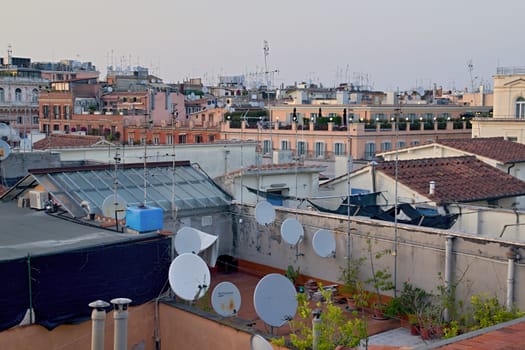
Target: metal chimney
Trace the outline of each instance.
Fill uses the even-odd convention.
[[[91,315],[92,323],[92,329],[91,350],[104,350],[104,334],[106,314],[105,308],[106,308],[111,304],[101,300],[97,300],[89,303],[89,307],[94,308]]]
[[[434,181],[430,181],[429,184],[429,195],[434,195],[435,193],[435,188],[436,182]]]
[[[116,298],[111,300],[111,302],[114,306],[114,315],[113,313],[114,321],[114,350],[127,350],[127,338],[128,316],[128,307],[131,302],[131,299],[125,298]]]

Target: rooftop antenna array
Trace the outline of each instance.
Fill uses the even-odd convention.
[[[153,121],[150,118],[150,111],[148,101],[149,95],[150,93],[148,89],[148,94],[145,100],[144,113],[144,126],[145,136],[143,141],[144,143],[144,152],[143,156],[144,160],[144,182],[143,186],[144,196],[142,207],[146,207],[147,203],[147,178],[148,174],[147,167],[147,145],[148,131]]]
[[[175,221],[177,213],[177,209],[175,203],[175,173],[176,165],[175,132],[175,125],[178,118],[178,113],[177,104],[173,104],[172,109],[171,131],[172,153],[172,185],[171,192],[172,220]]]

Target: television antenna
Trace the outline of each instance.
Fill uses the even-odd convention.
[[[477,76],[473,76],[474,66],[473,60],[471,58],[467,63],[467,67],[469,72],[471,88],[471,92],[474,93],[475,91],[475,84],[478,78]]]

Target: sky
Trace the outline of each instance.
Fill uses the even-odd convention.
[[[218,75],[241,75],[263,82],[269,77],[273,86],[288,85],[302,82],[322,84],[327,88],[342,83],[355,83],[379,90],[406,90],[420,87],[430,88],[434,83],[446,89],[469,89],[482,83],[491,88],[497,66],[525,66],[525,48],[523,37],[523,19],[525,0],[447,0],[436,1],[412,0],[325,0],[267,0],[263,1],[241,0],[147,0],[94,0],[86,1],[64,0],[7,1],[0,10],[4,14],[0,23],[0,54],[4,57],[10,44],[15,57],[29,57],[34,61],[54,61],[69,59],[93,62],[104,76],[107,65],[124,66],[143,65],[166,82],[181,82],[188,78],[202,78],[206,84],[218,83]],[[264,41],[268,42],[268,55],[263,54]]]

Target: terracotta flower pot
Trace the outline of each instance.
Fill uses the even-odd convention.
[[[426,328],[420,328],[420,335],[423,340],[429,340],[430,338],[430,329]]]

